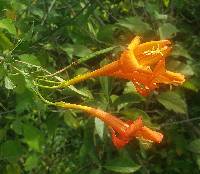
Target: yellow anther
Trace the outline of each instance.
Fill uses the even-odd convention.
[[[163,51],[167,49],[169,47],[166,46],[162,48],[161,49],[159,44],[158,43],[156,50],[154,46],[152,46],[154,47],[150,50],[145,51],[142,53],[148,56],[151,55],[155,55],[160,54],[161,56],[165,56],[163,55]]]

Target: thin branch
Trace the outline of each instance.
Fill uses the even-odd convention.
[[[160,127],[172,126],[173,125],[181,124],[190,122],[200,120],[200,117],[194,117],[196,118],[192,118],[179,121],[168,123],[163,123]]]
[[[16,111],[15,109],[7,111],[3,112],[0,112],[0,116],[5,114],[12,113]]]
[[[32,89],[39,97],[42,101],[49,105],[56,105],[54,103],[47,100],[43,97],[39,91],[33,88]]]
[[[79,63],[77,62],[72,62],[71,64],[59,70],[54,73],[43,76],[37,76],[40,77],[51,77],[61,73],[65,71],[71,67],[73,65],[75,65]]]
[[[100,7],[106,11],[107,11],[107,12],[114,20],[118,22],[118,19],[111,13],[113,12],[111,12],[107,9],[106,9],[102,3],[100,2],[102,1],[97,0],[96,1],[99,5]]]

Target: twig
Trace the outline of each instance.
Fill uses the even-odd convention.
[[[42,101],[49,105],[56,105],[54,103],[47,100],[43,97],[39,91],[33,88],[32,89],[39,97]]]
[[[73,62],[69,65],[54,73],[43,76],[37,76],[40,77],[44,77],[42,78],[47,77],[51,77],[61,73],[65,71],[73,66],[77,65],[86,61],[94,57],[107,53],[111,51],[116,48],[118,47],[116,46],[111,46],[113,47],[109,47],[99,51],[93,52],[95,53],[92,53],[89,55],[79,60]]]
[[[75,20],[79,15],[81,15],[84,10],[90,5],[90,1],[76,14],[71,20],[71,22]],[[73,8],[70,4],[70,8],[73,9]],[[74,11],[74,13],[75,13],[75,12]]]
[[[169,123],[165,123],[161,124],[160,128],[161,127],[163,127],[170,126],[180,124],[186,123],[198,120],[200,120],[200,117],[194,117],[196,118],[187,119],[179,121]]]
[[[95,1],[98,3],[100,7],[106,11],[107,11],[107,12],[114,20],[118,22],[118,19],[114,16],[113,16],[112,12],[111,12],[105,8],[103,4],[98,0]]]
[[[14,109],[12,110],[7,111],[3,112],[0,112],[0,116],[5,114],[15,112],[17,110]]]
[[[72,62],[71,64],[65,67],[60,70],[59,70],[54,73],[43,76],[37,76],[40,77],[51,77],[61,73],[65,71],[71,67],[73,65],[79,64],[76,62]]]

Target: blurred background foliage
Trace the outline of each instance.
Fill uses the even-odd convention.
[[[41,173],[59,174],[63,173],[72,174],[80,173],[95,174],[127,173],[150,174],[173,173],[178,174],[199,173],[200,165],[200,129],[199,125],[200,113],[200,83],[199,76],[200,68],[199,53],[200,41],[200,1],[192,0],[112,0],[0,0],[0,86],[1,90],[0,97],[0,173],[6,174]],[[143,141],[135,140],[122,150],[116,150],[113,146],[106,128],[100,120],[90,118],[81,112],[73,110],[62,110],[46,106],[36,95],[32,89],[32,79],[57,71],[67,66],[69,67],[56,77],[66,79],[85,72],[93,70],[116,59],[120,53],[135,35],[142,36],[143,42],[151,40],[168,39],[173,40],[173,51],[167,62],[168,68],[186,75],[187,81],[180,87],[163,86],[160,90],[145,98],[136,93],[132,84],[123,80],[118,80],[105,77],[90,80],[63,90],[41,90],[42,94],[51,101],[58,101],[62,100],[74,103],[79,103],[100,108],[111,113],[133,119],[141,115],[148,126],[162,130],[165,137],[161,144],[155,145]],[[48,80],[54,80],[50,76]]]

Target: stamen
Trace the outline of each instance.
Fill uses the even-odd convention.
[[[159,55],[164,56],[163,51],[164,51],[169,47],[165,46],[161,48],[160,47],[159,43],[158,45],[157,43],[157,48],[155,49],[154,45],[151,50],[144,51],[143,54],[148,56],[150,55],[154,55],[161,54]]]

